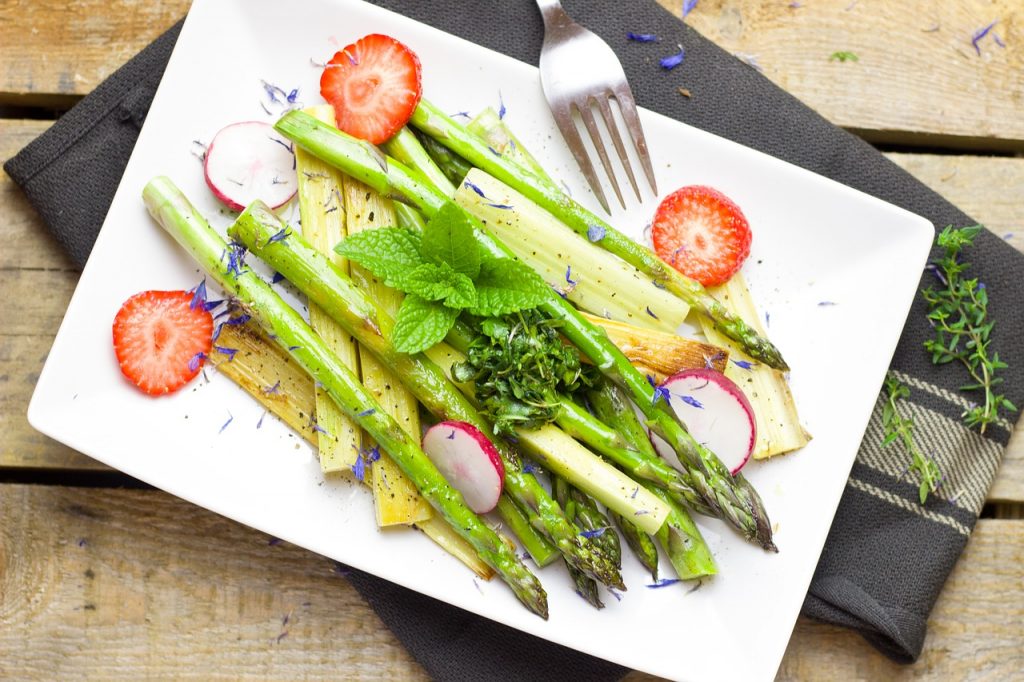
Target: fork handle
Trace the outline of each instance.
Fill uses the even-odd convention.
[[[542,15],[546,30],[550,30],[556,28],[562,28],[573,23],[572,20],[563,9],[559,0],[536,0],[538,6]]]

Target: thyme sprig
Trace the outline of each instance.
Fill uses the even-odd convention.
[[[884,448],[899,440],[910,455],[912,460],[907,472],[916,472],[919,479],[919,495],[921,504],[925,503],[930,492],[936,492],[941,482],[941,473],[937,463],[918,448],[913,438],[913,431],[915,424],[912,418],[901,416],[897,409],[897,402],[910,396],[910,389],[891,374],[885,380],[887,399],[883,408],[882,419],[885,436],[882,444]]]
[[[976,278],[964,278],[963,273],[971,266],[960,258],[964,248],[971,245],[982,229],[981,225],[956,229],[949,225],[940,234],[936,243],[945,250],[943,257],[929,267],[941,283],[941,287],[928,287],[921,293],[929,306],[928,320],[935,331],[935,336],[924,344],[934,364],[945,364],[958,360],[966,369],[973,382],[960,387],[964,391],[981,391],[984,395],[984,402],[976,402],[961,415],[968,427],[977,427],[982,434],[988,425],[998,420],[1000,410],[1016,411],[1016,406],[1002,394],[997,394],[993,389],[1004,381],[996,372],[1007,367],[989,347],[994,322],[988,319],[988,299],[986,286]]]

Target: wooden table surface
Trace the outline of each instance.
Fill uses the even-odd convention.
[[[426,678],[422,671],[327,560],[200,509],[158,491],[123,488],[124,477],[30,429],[25,408],[79,275],[6,175],[0,174],[0,555],[0,679],[291,678]],[[964,0],[957,2],[856,0],[816,1],[701,0],[687,21],[722,46],[757,63],[767,76],[835,122],[883,148],[887,156],[1019,248],[1024,248],[1024,9],[1020,0]],[[1024,436],[1019,428],[1007,451],[984,513],[932,616],[922,659],[912,667],[894,665],[849,631],[799,620],[778,679],[1022,679],[1024,661]],[[187,11],[188,0],[153,3],[124,0],[0,0],[0,158],[6,159],[49,127],[54,119]],[[998,18],[995,29],[1006,48],[985,37],[980,57],[972,46],[972,33]],[[858,62],[829,61],[840,50],[857,53]],[[679,15],[680,0],[659,0]],[[686,65],[677,71],[680,85],[687,86]]]

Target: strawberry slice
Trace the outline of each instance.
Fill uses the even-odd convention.
[[[161,395],[178,390],[198,374],[212,345],[213,318],[202,304],[192,305],[193,294],[185,291],[146,291],[134,295],[126,301],[116,315],[113,325],[113,346],[122,372],[133,384],[149,395]]]
[[[422,92],[420,63],[417,55],[401,42],[383,34],[370,34],[336,53],[326,66],[320,81],[322,97],[335,108],[337,127],[350,135],[377,144],[384,142],[406,124],[420,100]]]
[[[739,207],[721,192],[706,186],[694,185],[680,188],[665,198],[657,209],[652,227],[652,236],[654,248],[659,257],[687,276],[698,281],[706,287],[725,283],[738,271],[749,254],[752,237],[748,222]]]

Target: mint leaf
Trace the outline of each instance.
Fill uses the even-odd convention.
[[[488,317],[502,315],[539,306],[550,296],[550,288],[536,272],[519,261],[511,259],[487,259],[482,263],[480,273],[475,281],[477,300],[475,306],[468,306],[468,311],[475,315]]]
[[[427,301],[440,301],[449,307],[461,309],[474,305],[477,299],[473,282],[469,277],[452,269],[447,263],[436,264],[426,263],[415,268],[405,276],[406,292],[420,296]]]
[[[442,341],[459,315],[459,310],[447,307],[437,302],[427,301],[417,295],[407,295],[400,306],[392,332],[391,341],[396,350],[403,353],[418,353]]]
[[[405,229],[390,227],[363,231],[349,236],[335,246],[335,252],[364,267],[388,286],[409,292],[404,284],[409,273],[426,262],[420,254],[422,236]]]
[[[427,224],[423,237],[422,252],[425,258],[450,265],[453,270],[466,276],[472,280],[479,275],[481,262],[478,245],[475,240],[472,222],[460,207],[452,202],[446,202]]]

